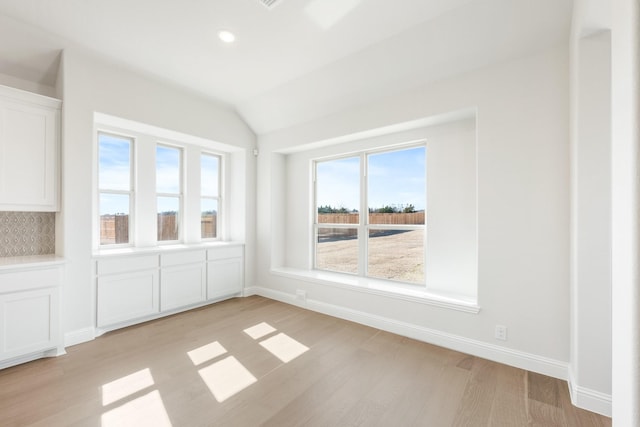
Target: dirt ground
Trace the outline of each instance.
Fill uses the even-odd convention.
[[[369,238],[369,251],[368,276],[373,277],[415,283],[424,283],[424,230],[415,230],[394,234]],[[357,273],[358,259],[358,239],[346,239],[342,240],[328,241],[320,243],[318,247],[317,262],[319,268],[335,271],[353,273]]]

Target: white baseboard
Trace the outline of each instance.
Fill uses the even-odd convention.
[[[64,336],[64,343],[65,347],[69,347],[86,342],[91,341],[95,338],[95,331],[93,327],[92,327],[82,329],[65,333]]]
[[[569,377],[568,381],[571,400],[573,404],[577,407],[591,411],[608,417],[612,417],[612,395],[603,393],[577,385],[572,370],[569,370]]]
[[[315,300],[307,299],[306,301],[297,299],[295,295],[262,287],[245,288],[245,296],[258,295],[333,316],[404,336],[497,362],[564,380],[568,380],[568,363],[468,338],[432,329],[419,325],[413,324]]]
[[[0,362],[0,370],[3,369],[33,361],[39,359],[52,357],[56,357],[65,353],[63,350],[61,353],[59,349],[52,349],[44,351],[37,352],[21,356],[19,356]]]

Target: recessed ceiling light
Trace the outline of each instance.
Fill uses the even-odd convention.
[[[235,41],[235,35],[231,32],[227,30],[222,30],[218,32],[218,36],[220,40],[226,43],[231,43]]]

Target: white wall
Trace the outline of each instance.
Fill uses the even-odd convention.
[[[572,46],[572,73],[571,202],[571,387],[574,404],[611,415],[611,176],[611,47],[610,32],[602,31],[586,36],[575,34]]]
[[[63,58],[63,105],[62,200],[57,233],[59,253],[68,260],[63,302],[63,323],[68,345],[91,338],[95,307],[92,270],[92,206],[94,151],[94,111],[247,149],[240,158],[234,153],[230,165],[245,168],[245,181],[233,184],[239,191],[229,195],[235,220],[230,237],[247,242],[245,281],[252,284],[254,278],[253,258],[254,250],[254,204],[255,160],[252,151],[255,146],[255,136],[234,111],[223,105],[219,105],[196,95],[103,62],[84,52],[66,49]]]
[[[257,292],[295,302],[296,289],[307,290],[307,306],[388,328],[434,342],[561,377],[566,376],[569,357],[569,204],[568,51],[565,45],[537,55],[493,66],[442,81],[312,122],[259,137],[257,220],[258,248]],[[282,244],[272,202],[286,199],[286,185],[281,184],[283,161],[280,153],[307,144],[465,109],[477,107],[478,227],[478,276],[480,313],[475,315],[385,296],[368,294],[272,274],[269,269],[279,261],[270,254]],[[497,323],[509,327],[509,341],[503,342],[494,340],[494,328]]]
[[[427,288],[431,290],[477,298],[478,259],[477,244],[477,166],[476,124],[475,119],[461,123],[453,132],[444,132],[427,138],[427,233],[425,275],[427,279]]]
[[[613,0],[612,5],[612,202],[612,300],[614,309],[612,314],[613,368],[612,378],[613,400],[613,418],[615,426],[640,426],[640,217],[638,213],[640,209],[640,113],[640,3],[636,0]]]

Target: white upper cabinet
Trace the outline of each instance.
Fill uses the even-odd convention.
[[[54,211],[58,210],[60,115],[61,100],[59,100],[0,85],[0,211]]]

